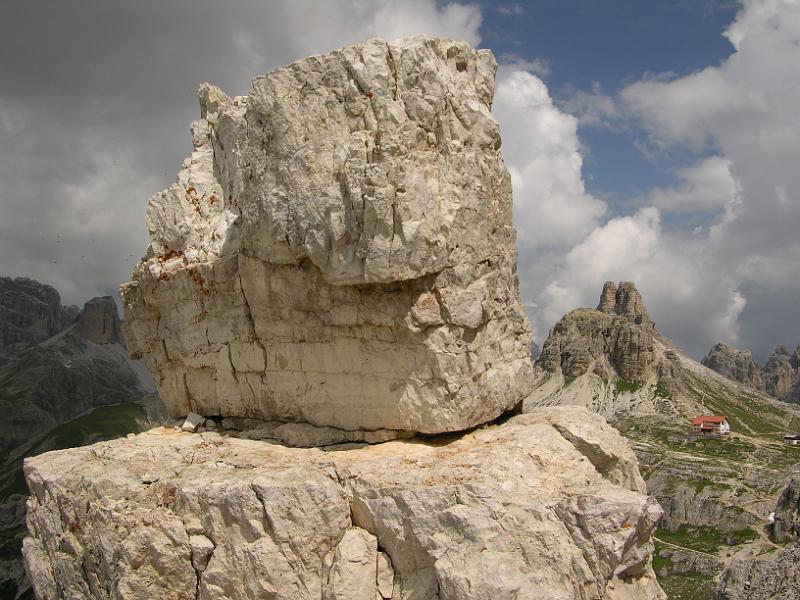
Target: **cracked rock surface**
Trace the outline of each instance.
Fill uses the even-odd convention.
[[[201,118],[193,124],[193,150],[173,186],[151,198],[146,217],[152,243],[122,291],[125,307],[125,333],[133,356],[143,356],[169,412],[177,418],[188,413],[301,423],[341,430],[437,433],[462,430],[490,421],[522,401],[532,389],[530,328],[519,299],[510,176],[500,154],[499,126],[490,114],[496,66],[492,53],[455,41],[422,36],[392,42],[376,39],[294,63],[253,80],[249,96],[232,98],[206,83],[199,90]]]
[[[249,598],[352,600],[401,599],[575,599],[650,600],[664,597],[650,569],[651,534],[662,512],[654,500],[646,496],[634,456],[624,440],[598,416],[578,407],[541,409],[471,433],[383,443],[375,446],[343,445],[330,450],[290,448],[266,442],[226,437],[213,433],[192,434],[161,428],[130,438],[41,455],[26,461],[26,474],[31,493],[25,554],[32,582],[40,598],[210,599]]]

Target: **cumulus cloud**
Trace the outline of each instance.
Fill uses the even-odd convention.
[[[563,110],[578,117],[580,126],[592,126],[613,129],[619,127],[622,117],[614,98],[604,93],[599,82],[594,81],[592,85],[591,91],[579,90],[570,96],[562,105]]]
[[[732,212],[741,199],[741,186],[731,173],[731,160],[720,156],[709,156],[689,166],[677,169],[675,174],[680,183],[674,186],[654,188],[650,191],[648,201],[665,212],[683,213],[688,212],[711,212],[727,208]]]
[[[502,151],[511,175],[514,198],[514,223],[518,233],[520,283],[522,295],[532,319],[537,339],[541,340],[543,331],[552,324],[553,306],[549,298],[542,298],[542,290],[553,277],[553,268],[569,249],[582,240],[599,225],[606,208],[605,203],[586,192],[582,178],[582,159],[577,131],[578,120],[555,106],[543,81],[523,67],[513,63],[500,66],[497,76],[493,111],[500,124],[503,141]]]
[[[509,17],[514,16],[521,16],[525,11],[523,7],[518,3],[510,3],[508,4],[501,4],[496,7],[496,10],[500,15]]]
[[[776,343],[795,344],[800,341],[800,323],[796,317],[800,290],[800,172],[795,165],[800,152],[800,123],[795,116],[800,101],[800,89],[797,85],[800,60],[800,4],[792,0],[747,2],[725,34],[736,50],[723,62],[680,78],[670,74],[648,77],[625,88],[617,99],[606,99],[599,88],[575,97],[563,107],[578,114],[583,125],[600,125],[619,116],[642,127],[648,139],[644,149],[655,160],[668,160],[673,151],[696,153],[695,163],[674,170],[676,184],[654,188],[638,200],[645,206],[631,215],[617,217],[601,224],[554,262],[548,283],[535,299],[534,320],[545,328],[570,308],[595,304],[602,280],[634,279],[662,330],[697,357],[717,340],[749,347],[762,357]],[[688,213],[705,214],[704,225],[695,228],[696,220],[679,218]],[[674,217],[666,227],[661,215]]]
[[[797,299],[800,295],[800,176],[796,161],[800,153],[800,122],[795,114],[800,103],[798,80],[800,57],[800,4],[794,0],[768,0],[747,3],[725,33],[736,51],[720,64],[680,78],[640,81],[622,91],[622,100],[640,119],[650,135],[651,143],[663,147],[682,147],[699,152],[712,147],[718,156],[701,162],[694,168],[679,173],[683,181],[676,189],[654,190],[653,200],[666,207],[671,203],[687,209],[693,201],[705,208],[716,205],[727,209],[711,227],[704,247],[709,270],[730,274],[742,299],[729,312],[728,323],[735,317],[743,333],[743,342],[763,356],[768,347],[779,342],[790,344],[800,342],[800,323],[797,318]],[[770,321],[781,324],[760,332],[746,323]],[[790,310],[775,312],[774,306],[793,306]],[[728,304],[719,306],[720,316],[729,308]]]
[[[498,71],[493,112],[500,123],[503,139],[503,153],[511,173],[515,205],[515,224],[518,230],[519,243],[524,252],[532,252],[541,248],[566,247],[581,239],[596,226],[605,209],[604,203],[586,192],[581,175],[582,159],[577,131],[577,119],[559,110],[554,104],[543,81],[531,73],[512,66],[501,66]]]
[[[561,315],[575,307],[596,305],[602,283],[607,280],[631,280],[636,282],[650,311],[663,331],[694,352],[703,352],[708,338],[734,344],[739,342],[737,320],[747,301],[735,288],[735,281],[722,272],[714,272],[705,257],[706,240],[681,233],[663,231],[660,210],[654,207],[645,207],[631,215],[614,218],[594,230],[581,242],[573,247],[555,269],[552,279],[540,296],[541,311],[536,319],[543,324],[555,322]]]
[[[533,59],[525,58],[515,53],[503,53],[499,59],[501,64],[508,69],[515,70],[527,71],[541,78],[547,77],[550,73],[550,60],[538,58]]]

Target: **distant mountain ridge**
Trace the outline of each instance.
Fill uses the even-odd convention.
[[[111,296],[92,298],[82,308],[61,306],[59,294],[54,288],[26,278],[0,278],[0,411],[4,416],[0,423],[0,599],[31,598],[20,554],[21,539],[24,531],[26,489],[21,470],[23,457],[55,449],[83,444],[142,430],[158,424],[165,413],[149,374],[142,364],[129,358],[122,333],[116,304]]]
[[[579,308],[568,313],[553,327],[534,366],[535,388],[522,409],[554,405],[582,405],[603,415],[628,438],[635,451],[650,494],[656,497],[664,510],[664,518],[656,535],[657,553],[653,566],[667,595],[698,600],[740,600],[782,596],[783,587],[766,577],[760,578],[759,593],[776,595],[753,596],[737,583],[746,581],[751,571],[741,566],[751,564],[752,558],[776,549],[766,533],[770,513],[774,511],[789,478],[800,473],[800,448],[783,444],[784,433],[800,433],[800,407],[769,396],[753,385],[746,386],[693,360],[659,332],[633,282],[605,283],[597,308]],[[724,437],[689,438],[691,419],[701,415],[725,415],[732,426],[732,433]],[[776,560],[759,563],[762,575],[775,565],[791,565],[790,581],[800,580],[800,569],[791,560],[800,554],[799,546],[770,555]],[[760,374],[752,365],[750,353],[730,354],[729,370],[755,382]],[[792,366],[792,355],[779,353],[777,360]],[[735,572],[728,569],[728,564],[737,564]],[[725,584],[714,584],[717,577]]]
[[[716,343],[702,360],[702,364],[728,378],[788,402],[800,403],[800,345],[791,353],[784,345],[777,346],[762,368],[754,359],[750,350],[743,350],[721,343]]]

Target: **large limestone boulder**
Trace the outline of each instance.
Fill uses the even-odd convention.
[[[231,98],[207,83],[200,87],[201,118],[192,125],[194,148],[173,186],[151,198],[146,218],[151,239],[146,257],[135,269],[132,282],[123,286],[126,337],[133,356],[143,356],[172,415],[189,413],[309,424],[345,430],[409,431],[431,433],[461,430],[492,420],[524,399],[531,390],[530,329],[519,299],[509,174],[501,158],[499,129],[490,112],[496,64],[491,52],[454,41],[423,36],[392,42],[377,39],[291,64],[254,80],[248,97]]]
[[[650,568],[652,532],[662,511],[646,494],[633,454],[623,439],[598,416],[578,407],[543,409],[467,434],[366,446],[340,446],[334,451],[292,448],[212,433],[194,434],[160,428],[135,437],[41,455],[26,461],[26,475],[31,491],[24,556],[39,598],[220,599],[250,598],[352,600],[401,599],[427,600],[578,599],[651,600],[664,598]]]

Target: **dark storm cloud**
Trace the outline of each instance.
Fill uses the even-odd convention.
[[[232,94],[245,94],[253,76],[300,57],[379,34],[388,37],[422,31],[457,36],[476,43],[480,14],[474,7],[437,5],[433,1],[324,2],[98,1],[25,1],[4,1],[0,23],[0,237],[0,275],[26,275],[54,285],[68,302],[81,302],[94,295],[114,293],[146,247],[144,212],[148,197],[169,184],[190,149],[188,126],[199,115],[194,92],[201,81],[211,81]]]

